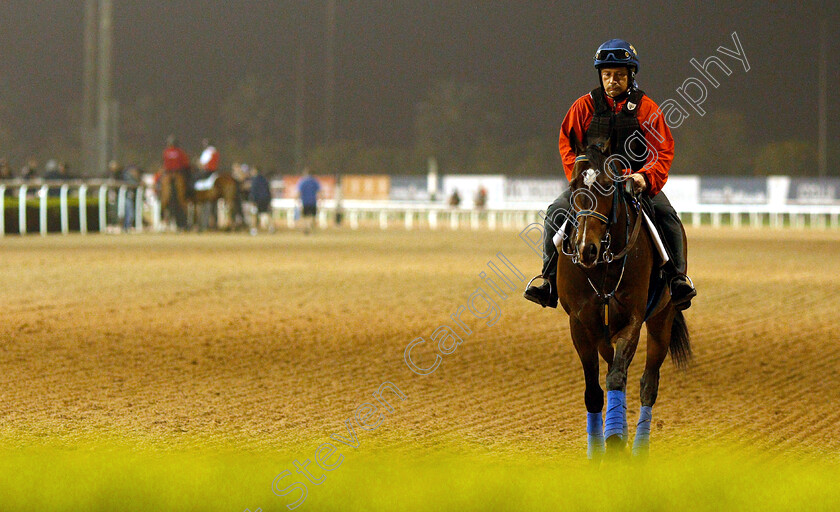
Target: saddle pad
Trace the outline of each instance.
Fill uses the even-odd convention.
[[[201,180],[197,180],[194,185],[194,189],[198,191],[204,191],[212,189],[216,178],[216,173],[214,173],[205,179]]]

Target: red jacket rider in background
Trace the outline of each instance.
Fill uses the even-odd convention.
[[[190,162],[189,157],[186,152],[179,147],[177,139],[173,136],[169,136],[167,140],[167,146],[163,153],[164,170],[167,172],[186,171],[190,169]]]
[[[202,142],[203,151],[202,152],[199,159],[199,164],[204,172],[204,177],[207,177],[218,170],[219,162],[219,152],[210,140],[205,138]]]

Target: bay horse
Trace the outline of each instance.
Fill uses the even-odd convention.
[[[671,304],[668,288],[661,279],[653,235],[643,228],[642,201],[631,193],[630,180],[616,171],[609,161],[609,141],[593,144],[585,148],[573,140],[577,155],[571,182],[573,208],[567,214],[567,223],[572,229],[560,231],[563,240],[557,264],[557,282],[559,302],[569,316],[571,337],[583,367],[585,383],[585,403],[587,410],[588,458],[599,461],[603,454],[622,454],[628,439],[625,393],[628,369],[636,352],[643,322],[647,328],[646,362],[640,389],[641,407],[632,450],[634,455],[644,457],[648,454],[652,409],[657,397],[661,365],[669,352],[674,363],[683,369],[691,358],[690,340],[684,316]],[[606,417],[602,420],[604,394],[600,385],[599,354],[607,364],[606,382],[607,392]]]
[[[206,189],[196,189],[188,185],[186,172],[169,172],[162,175],[161,182],[161,207],[163,212],[172,212],[175,217],[177,226],[182,230],[188,227],[186,212],[190,203],[194,204],[196,213],[200,216],[199,225],[200,229],[206,229],[210,212],[214,204],[220,199],[224,199],[228,216],[228,226],[232,229],[235,225],[235,215],[238,208],[239,194],[239,184],[230,172],[217,173],[210,187]],[[174,187],[175,194],[171,193]]]

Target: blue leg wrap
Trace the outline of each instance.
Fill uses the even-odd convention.
[[[588,444],[587,455],[590,460],[601,454],[605,451],[605,445],[603,433],[603,425],[602,414],[600,413],[587,413],[587,424]]]
[[[626,439],[626,399],[624,391],[615,390],[607,392],[607,410],[605,424],[604,437],[608,438],[614,435],[622,436],[622,439]]]
[[[647,406],[641,406],[635,438],[633,445],[633,455],[639,455],[648,451],[649,441],[651,428],[652,414],[652,408]]]

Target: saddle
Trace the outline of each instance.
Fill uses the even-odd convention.
[[[214,185],[217,174],[218,173],[214,172],[207,177],[207,178],[196,180],[194,184],[194,189],[197,191],[204,191],[212,189]]]

